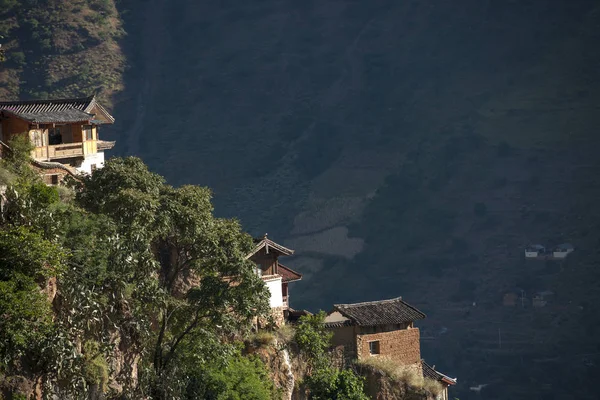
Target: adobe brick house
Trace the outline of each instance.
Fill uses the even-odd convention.
[[[272,241],[265,234],[263,238],[255,239],[256,246],[253,250],[247,257],[257,265],[256,271],[265,283],[270,293],[270,304],[273,316],[277,325],[282,325],[284,321],[288,316],[290,308],[289,283],[301,280],[302,276],[301,274],[285,266],[279,262],[279,256],[290,256],[294,254],[294,250],[285,247]]]
[[[112,148],[115,143],[99,140],[98,129],[100,125],[114,123],[114,119],[100,103],[93,96],[83,98],[23,101],[0,101],[0,141],[6,143],[17,135],[27,135],[34,147],[31,155],[34,161],[39,163],[38,167],[47,170],[52,168],[52,164],[62,164],[73,173],[90,173],[97,168],[101,168],[104,164],[104,151]],[[67,172],[58,167],[53,175],[55,180],[51,177],[49,183],[57,183],[58,177]]]
[[[435,366],[431,366],[426,363],[425,360],[421,360],[422,364],[423,377],[427,379],[431,379],[440,383],[443,387],[443,391],[437,396],[436,400],[449,400],[448,393],[448,387],[457,384],[457,378],[451,378],[435,370]]]
[[[392,299],[350,304],[335,304],[333,310],[329,312],[325,319],[325,326],[333,332],[332,344],[336,351],[342,350],[346,358],[364,359],[370,357],[385,357],[399,364],[414,368],[426,378],[433,379],[440,382],[444,388],[438,399],[447,400],[448,396],[447,390],[448,386],[456,384],[456,380],[443,375],[428,365],[421,359],[420,346],[420,333],[418,328],[414,327],[414,322],[426,318],[425,314],[398,297]]]
[[[384,356],[403,365],[420,364],[420,334],[419,329],[414,327],[414,321],[424,319],[425,314],[402,300],[402,297],[392,299],[351,304],[336,304],[325,320],[325,325],[333,331],[332,344],[337,347],[343,345],[345,354],[350,357],[360,359],[373,356]]]

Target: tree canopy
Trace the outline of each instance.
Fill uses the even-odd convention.
[[[109,396],[117,385],[132,396],[144,395],[155,399],[181,398],[198,383],[198,370],[206,371],[215,386],[224,379],[210,365],[220,365],[240,379],[236,387],[222,387],[226,393],[239,393],[213,398],[271,398],[261,395],[245,396],[251,388],[259,393],[271,393],[270,385],[258,385],[263,373],[256,360],[248,360],[235,351],[235,342],[248,333],[256,317],[265,315],[269,311],[267,290],[246,257],[253,245],[251,237],[244,232],[238,221],[214,217],[210,189],[196,186],[170,187],[159,175],[152,173],[138,158],[112,159],[101,169],[73,184],[74,195],[62,201],[56,188],[44,186],[34,175],[18,173],[23,167],[23,158],[16,154],[1,166],[15,173],[18,178],[9,184],[0,216],[0,307],[3,322],[0,326],[0,372],[22,367],[24,360],[32,360],[27,372],[32,379],[43,378],[60,397],[99,389]],[[113,372],[112,381],[106,382],[109,368]],[[133,365],[137,365],[139,373],[132,371]],[[246,377],[244,370],[255,371]]]

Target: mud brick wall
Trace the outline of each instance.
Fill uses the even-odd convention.
[[[370,357],[369,346],[369,341],[379,341],[380,352],[379,356],[389,358],[402,364],[414,364],[421,361],[420,348],[420,333],[418,327],[394,331],[381,333],[357,335],[357,341],[358,359]]]
[[[34,166],[33,168],[42,178],[45,184],[52,184],[52,175],[58,175],[58,182],[62,182],[67,175],[70,175],[64,169],[58,168],[51,168],[45,169],[39,168]]]

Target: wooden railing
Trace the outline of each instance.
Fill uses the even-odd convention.
[[[79,157],[84,155],[84,143],[70,143],[55,145],[36,147],[33,152],[33,158],[37,160],[50,160],[55,159],[75,157]]]

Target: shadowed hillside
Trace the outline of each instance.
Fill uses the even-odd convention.
[[[80,93],[73,85],[86,70],[77,63],[65,76],[53,73],[61,46],[104,56],[92,62],[119,61],[102,71],[122,71],[121,50],[128,56],[123,91],[114,97],[116,124],[104,136],[118,140],[117,153],[138,155],[175,185],[194,183],[213,187],[218,215],[239,217],[246,228],[256,235],[265,233],[295,249],[298,255],[290,264],[305,275],[291,292],[293,307],[316,309],[342,303],[402,295],[429,314],[422,325],[425,357],[441,360],[440,369],[459,376],[458,398],[596,399],[592,377],[598,373],[600,321],[592,307],[600,298],[596,285],[600,238],[598,128],[600,121],[599,68],[600,10],[597,1],[487,0],[447,1],[310,1],[200,2],[188,0],[123,0],[108,21],[127,30],[119,49],[112,49],[117,34],[107,30],[110,40],[99,40],[84,14],[78,34],[89,39],[63,42],[55,33],[52,50],[24,46],[25,39],[43,47],[45,43],[28,34],[10,49],[22,47],[26,68],[11,51],[2,74],[12,76],[2,88],[4,95],[38,96]],[[524,261],[523,250],[528,243],[555,244],[571,242],[577,249],[565,262]],[[25,28],[31,20],[23,7],[11,9],[11,26]],[[88,88],[108,82],[111,91],[120,87],[109,73],[84,79]],[[536,291],[553,291],[554,298],[546,307],[533,309],[531,301]],[[513,290],[524,296],[517,307],[503,307],[503,295]],[[480,395],[468,388],[487,383]]]
[[[349,302],[402,295],[430,312],[424,325],[425,353],[444,354],[444,370],[453,371],[463,379],[457,395],[462,399],[477,396],[468,386],[490,382],[485,398],[529,398],[574,395],[591,399],[586,378],[596,366],[568,358],[569,354],[596,354],[598,321],[587,316],[585,305],[599,294],[588,282],[596,273],[599,215],[596,203],[600,165],[596,156],[599,97],[598,84],[600,10],[595,2],[471,1],[458,8],[453,1],[301,2],[262,1],[243,6],[231,1],[212,4],[187,1],[165,2],[158,0],[129,22],[135,67],[116,113],[122,152],[139,155],[174,184],[201,183],[214,188],[218,213],[238,217],[256,235],[266,232],[298,250],[293,265],[305,275],[292,294],[295,307],[328,308],[332,302]],[[577,244],[577,256],[564,265],[524,263],[523,246],[534,241],[553,245],[566,241]],[[512,309],[502,307],[502,294],[516,287],[558,293],[552,310]],[[506,335],[504,347],[497,349],[498,329]],[[534,361],[554,357],[554,365]]]

